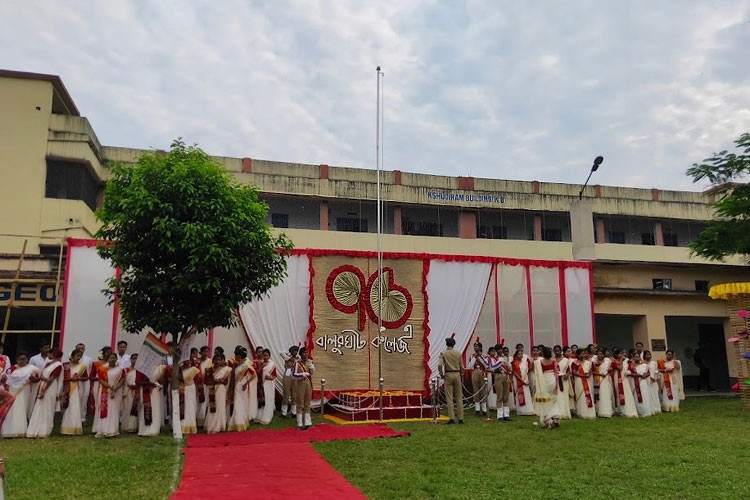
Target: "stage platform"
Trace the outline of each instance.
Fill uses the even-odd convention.
[[[380,421],[380,395],[378,391],[349,391],[339,393],[333,398],[327,402],[325,409],[325,417],[339,424],[348,424],[372,422]],[[383,391],[383,421],[408,421],[431,420],[436,417],[431,404],[431,397],[420,392],[412,391]],[[445,416],[438,420],[448,420]]]

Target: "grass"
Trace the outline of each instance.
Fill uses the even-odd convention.
[[[696,398],[685,401],[681,413],[660,415],[646,419],[564,420],[560,429],[550,431],[534,426],[534,417],[515,417],[511,423],[487,423],[471,414],[463,427],[414,423],[393,424],[392,428],[412,432],[409,438],[316,443],[315,447],[341,473],[370,499],[412,498],[417,499],[494,499],[498,498],[553,499],[624,498],[653,499],[750,499],[750,413],[741,411],[738,399],[722,398]]]
[[[561,429],[550,431],[533,426],[533,417],[515,417],[511,423],[488,423],[468,413],[465,426],[451,426],[414,422],[391,424],[396,429],[412,432],[408,438],[318,443],[314,445],[327,460],[369,498],[378,499],[479,499],[512,498],[586,499],[631,497],[642,499],[737,499],[750,497],[750,413],[740,410],[737,398],[693,398],[685,402],[681,413],[634,420],[619,418],[591,421],[563,421]],[[127,435],[113,440],[95,439],[90,434],[82,437],[53,437],[43,440],[0,440],[0,453],[6,461],[6,492],[9,499],[127,497],[131,500],[168,498],[175,468],[181,466],[181,445],[166,434],[154,439]],[[292,419],[273,419],[272,428],[296,425]]]

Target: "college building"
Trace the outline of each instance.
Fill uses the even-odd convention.
[[[688,386],[698,370],[687,357],[700,341],[707,345],[714,387],[727,388],[737,373],[725,339],[730,336],[726,304],[708,298],[708,287],[720,283],[750,280],[750,273],[739,257],[716,264],[690,255],[688,247],[712,216],[711,193],[591,185],[579,200],[580,185],[410,173],[406,169],[381,172],[383,207],[383,251],[497,257],[554,261],[592,262],[595,335],[599,345],[629,347],[639,340],[659,358],[670,347],[682,359]],[[142,150],[103,145],[58,76],[0,70],[0,211],[0,325],[7,352],[11,355],[21,349],[33,351],[44,341],[54,342],[60,328],[67,238],[92,238],[98,227],[94,213],[109,175],[108,161],[134,162]],[[253,158],[250,150],[245,158],[215,157],[239,181],[255,184],[270,209],[269,223],[287,233],[297,248],[375,251],[377,223],[377,172],[372,169],[290,163]],[[244,336],[238,329],[221,332],[225,346],[244,342]],[[102,332],[102,345],[110,342],[109,332]]]

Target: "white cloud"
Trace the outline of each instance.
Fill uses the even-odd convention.
[[[607,159],[593,181],[604,184],[693,189],[683,170],[717,150],[727,148],[739,134],[750,129],[750,76],[744,62],[750,37],[750,1],[690,3],[680,1],[607,3],[585,1],[499,2],[473,0],[465,2],[372,2],[321,0],[106,2],[1,2],[0,60],[5,68],[59,74],[105,144],[133,147],[166,147],[177,135],[198,143],[210,153],[309,163],[370,167],[374,166],[375,66],[384,66],[385,168],[444,174],[567,182],[582,181],[593,157],[602,153]]]

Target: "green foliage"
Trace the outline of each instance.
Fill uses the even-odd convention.
[[[118,163],[110,166],[114,177],[107,183],[103,204],[96,214],[103,224],[95,237],[110,243],[98,246],[98,253],[124,272],[109,281],[106,293],[112,301],[117,294],[124,327],[129,331],[136,332],[148,327],[157,332],[186,333],[192,326],[202,331],[212,327],[236,325],[236,307],[262,296],[281,281],[286,273],[285,253],[293,246],[284,235],[274,236],[266,222],[268,207],[258,199],[257,190],[252,186],[235,182],[220,164],[200,149],[176,140],[167,153],[155,151],[142,154],[134,166]]]
[[[722,151],[698,164],[693,164],[686,172],[696,182],[706,179],[711,182],[718,198],[714,204],[715,218],[707,223],[706,227],[690,246],[692,253],[717,262],[730,255],[740,254],[746,256],[750,255],[750,186],[744,183],[739,183],[750,171],[750,133],[745,133],[735,141],[735,146],[741,150],[739,154]]]

